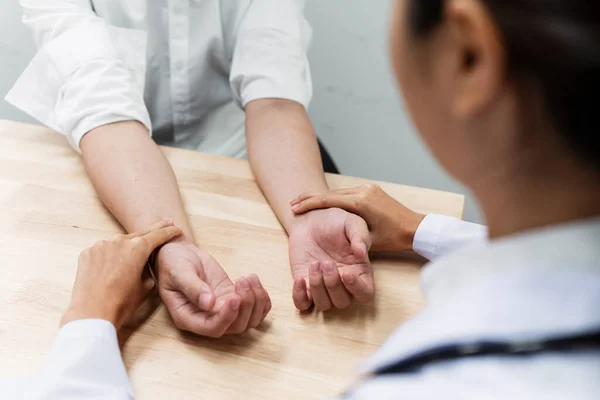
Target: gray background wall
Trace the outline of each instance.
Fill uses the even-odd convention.
[[[318,133],[344,174],[411,185],[464,193],[463,189],[446,175],[433,160],[419,140],[404,111],[392,76],[387,53],[387,25],[390,8],[390,1],[344,0],[311,1],[307,4],[306,15],[314,30],[312,47],[309,54],[314,82],[314,97],[309,112]],[[30,34],[22,25],[20,7],[16,0],[0,0],[0,99],[5,95],[33,55],[35,50]],[[34,122],[30,117],[0,100],[0,119]],[[479,212],[470,197],[466,199],[465,220],[480,221]]]
[[[35,51],[33,40],[30,34],[23,25],[21,21],[21,9],[18,0],[0,0],[0,119],[8,119],[29,122],[35,122],[32,118],[6,103],[3,99],[6,94],[28,63]]]

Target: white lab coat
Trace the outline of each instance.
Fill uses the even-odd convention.
[[[485,227],[438,215],[428,215],[418,228],[414,243],[415,251],[434,259],[424,269],[422,276],[423,290],[428,302],[426,309],[401,326],[374,355],[361,365],[359,370],[368,375],[343,397],[352,399],[595,399],[600,391],[600,351],[545,353],[528,357],[482,357],[435,363],[414,374],[369,378],[368,372],[436,345],[484,339],[517,340],[581,332],[600,327],[600,245],[600,218],[527,232],[487,243]],[[65,325],[59,333],[46,364],[39,375],[26,381],[0,383],[0,398],[5,399],[128,399],[134,396],[119,352],[115,330],[108,322],[99,320],[82,320]]]
[[[67,137],[77,151],[81,138],[89,131],[104,124],[125,120],[137,120],[144,124],[159,143],[200,150],[206,152],[239,157],[245,155],[244,107],[250,101],[263,98],[289,99],[308,107],[312,95],[311,76],[306,54],[312,32],[303,14],[305,0],[223,0],[201,1],[177,0],[20,0],[24,10],[24,22],[32,31],[39,51],[6,97],[6,100]]]

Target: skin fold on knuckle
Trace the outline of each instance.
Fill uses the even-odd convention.
[[[318,311],[327,311],[331,309],[332,307],[332,305],[330,304],[320,304],[322,305],[317,305],[316,307]]]
[[[218,339],[224,336],[227,329],[227,326],[220,326],[218,327],[213,329],[208,332],[207,336],[217,339]]]
[[[320,289],[325,288],[325,285],[323,279],[320,279],[316,278],[315,280],[310,282],[310,287],[313,292]]]
[[[370,184],[367,184],[363,185],[362,190],[363,188],[363,192],[370,193],[375,192],[377,188],[377,185],[368,183]]]
[[[336,308],[341,310],[344,309],[348,308],[351,304],[351,300],[347,300],[346,299],[342,300],[338,300],[334,305]]]
[[[338,289],[343,286],[340,275],[338,274],[340,273],[335,270],[334,271],[334,275],[332,276],[324,276],[324,280],[325,286],[329,289]]]
[[[252,293],[249,293],[241,297],[241,307],[245,308],[246,307],[251,307],[254,305],[255,299],[251,294]]]

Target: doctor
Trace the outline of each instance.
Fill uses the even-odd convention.
[[[585,0],[556,0],[550,4],[533,0],[398,0],[393,15],[391,48],[396,74],[412,116],[425,141],[444,167],[475,192],[489,225],[488,229],[447,217],[415,214],[375,187],[303,195],[293,202],[295,212],[301,213],[318,207],[339,206],[359,213],[369,222],[374,247],[383,250],[414,250],[433,260],[423,270],[422,285],[428,304],[423,311],[397,329],[379,351],[361,367],[366,377],[343,396],[349,399],[494,399],[597,399],[600,388],[600,142],[597,134],[598,122],[592,101],[600,89],[600,38],[597,34],[600,6]],[[104,297],[121,298],[135,289],[110,283],[113,272],[132,276],[117,281],[141,285],[141,273],[150,244],[138,258],[122,256],[131,267],[112,269],[112,262],[104,267],[99,253],[127,249],[116,244],[88,252],[99,264],[87,266],[83,256],[73,295],[76,313],[67,313],[63,325],[38,385],[31,386],[40,399],[68,399],[70,393],[84,393],[86,398],[131,398],[131,389],[119,354],[113,326],[118,327],[120,319],[110,312],[100,314],[77,299],[89,273],[106,291]],[[64,359],[59,356],[71,339],[80,344]],[[90,368],[101,363],[111,375],[90,375]],[[83,330],[95,324],[97,336],[90,338]],[[118,243],[141,240],[120,238]]]
[[[310,287],[331,286],[335,293],[331,300],[318,302],[322,310],[347,307],[354,300],[369,302],[374,296],[373,272],[368,256],[369,236],[365,221],[343,210],[319,210],[297,217],[289,209],[289,201],[302,192],[327,190],[316,136],[306,112],[312,93],[310,71],[306,55],[312,32],[303,15],[304,0],[216,0],[196,2],[185,0],[21,0],[25,24],[32,30],[39,51],[5,99],[67,137],[74,149],[79,151],[98,196],[128,232],[133,232],[164,216],[172,216],[183,232],[179,238],[162,247],[156,257],[159,293],[178,328],[217,338],[226,332],[242,332],[257,324],[236,319],[229,327],[210,328],[198,316],[210,311],[224,321],[236,312],[221,300],[223,291],[235,290],[242,298],[242,308],[249,310],[263,309],[265,300],[252,297],[248,287],[262,286],[259,280],[234,284],[216,260],[196,243],[172,168],[155,142],[239,158],[247,155],[257,181],[290,238],[290,262],[294,280],[293,299],[298,308],[306,309],[314,302]],[[326,280],[310,281],[309,268],[332,271]]]

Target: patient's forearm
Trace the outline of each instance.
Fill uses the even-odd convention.
[[[291,212],[290,201],[303,192],[322,191],[328,188],[324,174],[316,136],[304,107],[300,104],[289,100],[271,99],[261,99],[249,103],[246,107],[246,130],[248,146],[248,156],[252,170],[262,190],[280,221],[288,233],[302,217],[297,217]]]
[[[128,232],[139,230],[162,218],[173,218],[176,225],[182,228],[182,238],[193,242],[193,234],[181,198],[176,180],[170,165],[160,149],[150,137],[145,127],[136,121],[126,121],[106,125],[96,128],[85,135],[80,145],[86,169],[100,199]]]

